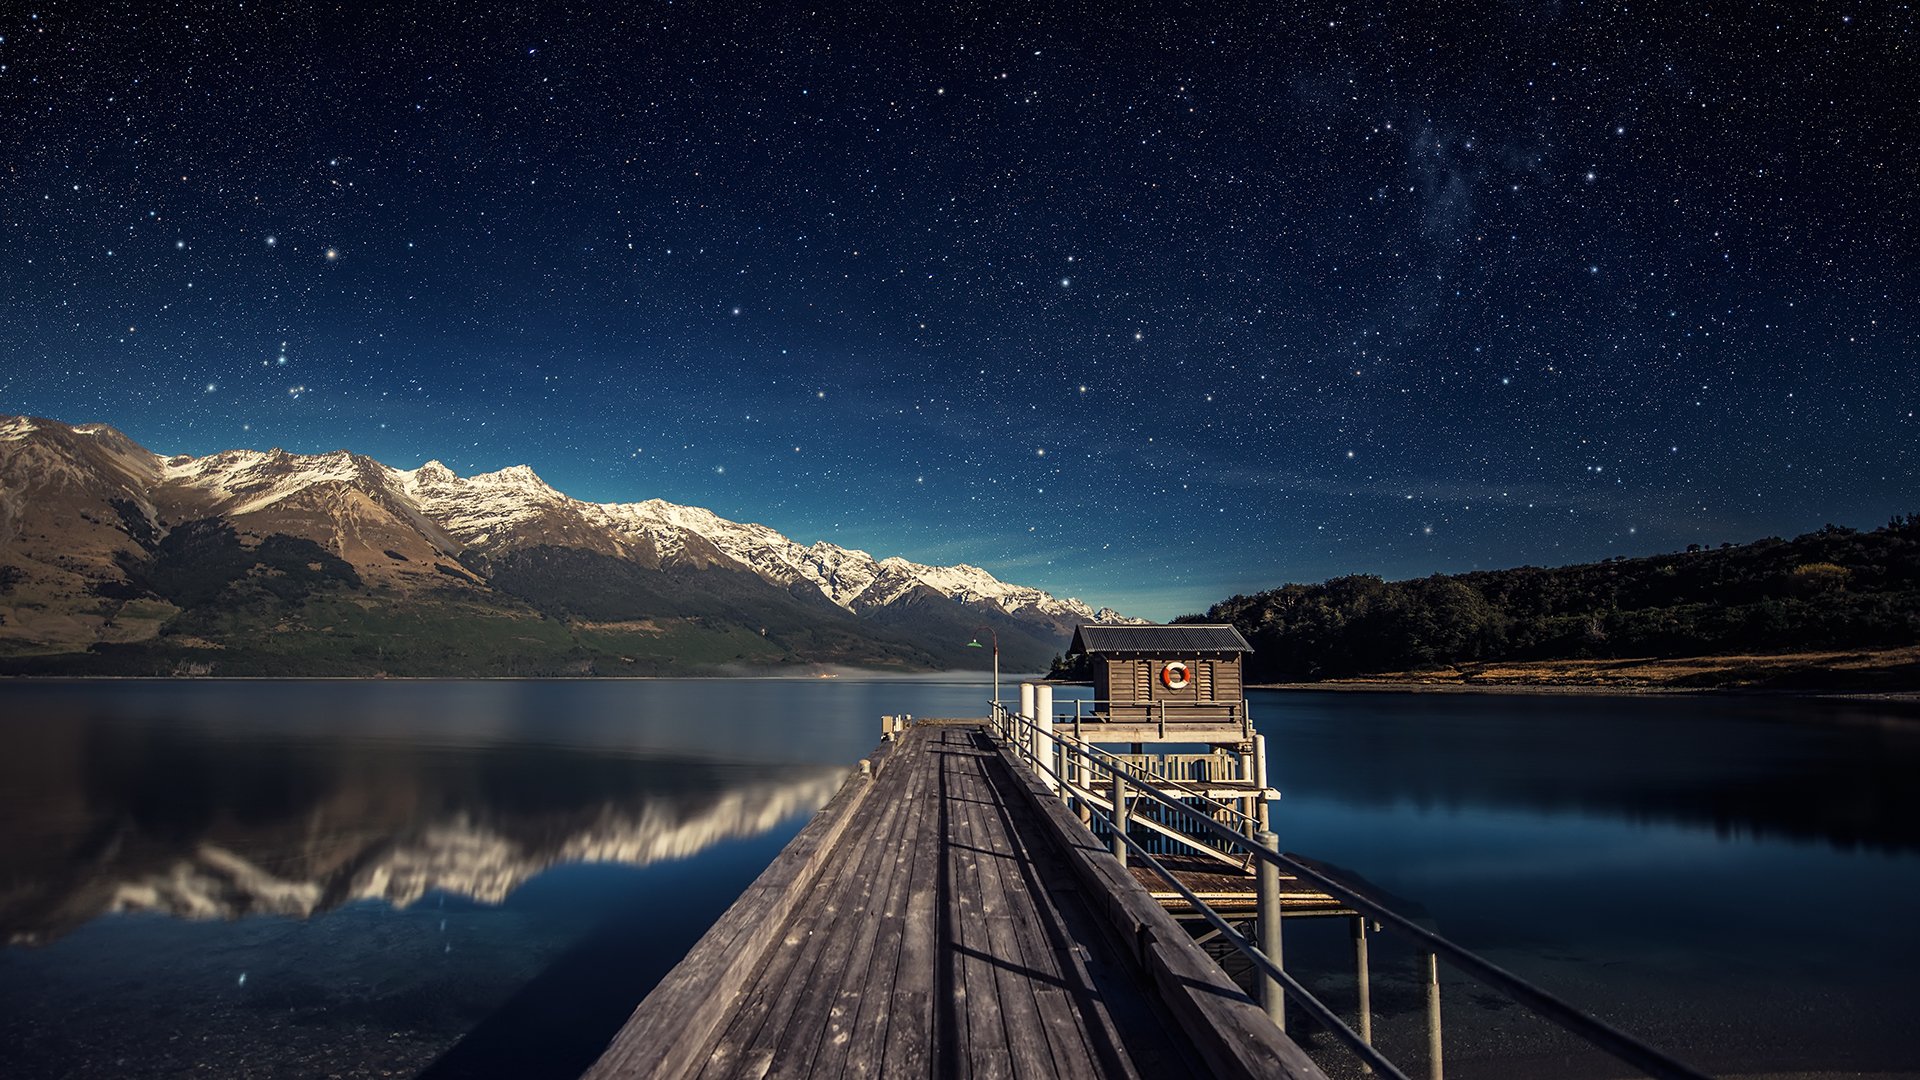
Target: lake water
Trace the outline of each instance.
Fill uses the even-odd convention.
[[[0,1077],[181,1075],[515,1077],[576,1076],[649,989],[786,842],[876,740],[880,714],[979,715],[988,692],[980,681],[763,681],[6,684],[0,692]],[[1399,898],[1445,935],[1715,1073],[1920,1075],[1914,972],[1920,969],[1920,722],[1878,708],[1773,700],[1256,693],[1254,707],[1283,796],[1274,816],[1284,847],[1334,863]],[[1449,1076],[1619,1074],[1492,996],[1450,976],[1444,980]],[[1377,1041],[1418,1070],[1425,1042],[1414,958],[1384,935],[1373,940]],[[1353,1000],[1347,929],[1339,921],[1289,923],[1288,964],[1342,1010]]]

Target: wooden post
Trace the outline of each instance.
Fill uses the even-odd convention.
[[[1427,1004],[1429,1071],[1429,1080],[1443,1080],[1442,1035],[1439,980],[1436,955],[1429,952],[1426,956],[1427,978]]]
[[[1357,1033],[1362,1041],[1371,1045],[1370,965],[1369,965],[1366,915],[1355,915],[1352,920],[1351,929],[1355,952],[1357,991],[1358,995],[1358,1022]],[[1371,1067],[1362,1062],[1362,1072],[1371,1072]]]
[[[1128,852],[1124,840],[1127,822],[1127,805],[1126,783],[1124,775],[1116,769],[1111,772],[1110,798],[1114,831],[1111,841],[1111,852],[1123,867],[1128,863]]]
[[[1281,901],[1278,866],[1271,861],[1259,860],[1257,872],[1257,913],[1259,948],[1275,966],[1284,970]],[[1279,981],[1260,971],[1258,978],[1261,1002],[1269,1018],[1284,1032],[1285,1028],[1285,1004],[1284,991]],[[1277,835],[1262,829],[1256,836],[1257,843],[1270,852],[1278,854]]]
[[[1039,770],[1042,781],[1050,791],[1058,792],[1060,787],[1057,776],[1048,770],[1060,770],[1054,754],[1053,723],[1053,686],[1042,683],[1035,688],[1035,712],[1036,726],[1034,752],[1040,766]]]

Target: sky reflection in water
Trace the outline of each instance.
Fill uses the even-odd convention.
[[[987,693],[980,683],[836,680],[603,683],[48,684],[0,687],[0,927],[20,945],[0,951],[0,1072],[10,1077],[155,1075],[185,1069],[494,1076],[572,1075],[876,741],[880,714],[977,715]],[[1920,944],[1906,919],[1920,892],[1920,728],[1869,708],[1717,698],[1648,699],[1256,693],[1255,716],[1270,739],[1282,845],[1360,874],[1455,939],[1711,1069],[1920,1069],[1904,1019],[1917,1002],[1900,974],[1920,967]],[[1448,983],[1449,1075],[1499,1074],[1519,1061],[1574,1075],[1588,1069],[1485,995]],[[1289,963],[1338,1003],[1352,988],[1345,928],[1305,922],[1288,927]],[[1380,1039],[1420,1046],[1411,957],[1386,938],[1375,949]]]

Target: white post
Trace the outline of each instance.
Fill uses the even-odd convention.
[[[1256,806],[1256,819],[1261,830],[1271,830],[1271,806],[1267,792],[1270,788],[1267,749],[1267,737],[1263,734],[1255,734],[1255,776],[1256,786],[1259,790]]]
[[[1036,686],[1035,701],[1036,732],[1035,739],[1035,754],[1040,763],[1047,769],[1058,769],[1054,754],[1053,725],[1053,686],[1046,684]],[[1058,792],[1059,787],[1056,776],[1042,770],[1041,777],[1050,791]]]
[[[1256,871],[1257,928],[1260,949],[1276,967],[1284,970],[1282,929],[1282,906],[1278,867],[1270,861],[1260,860]],[[1260,1000],[1268,1016],[1284,1032],[1286,1028],[1284,991],[1280,982],[1262,971],[1256,971]],[[1256,837],[1256,842],[1267,851],[1278,854],[1278,842],[1273,833],[1262,830]]]
[[[1022,682],[1020,690],[1020,717],[1027,723],[1031,723],[1035,716],[1036,686],[1030,682]],[[1026,756],[1030,753],[1033,743],[1030,735],[1023,725],[1016,725],[1015,744],[1022,748],[1022,756]]]

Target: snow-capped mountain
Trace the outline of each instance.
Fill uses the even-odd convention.
[[[777,643],[809,623],[806,647],[781,646],[782,660],[853,659],[861,650],[845,639],[822,649],[818,634],[875,636],[931,652],[931,657],[902,652],[890,661],[909,664],[974,661],[947,648],[985,624],[1032,662],[1057,649],[1081,622],[1137,621],[1038,589],[1009,583],[974,565],[932,566],[821,542],[803,545],[764,525],[731,521],[704,509],[657,500],[602,504],[577,500],[551,487],[525,464],[463,478],[436,460],[406,471],[345,450],[315,455],[235,449],[201,457],[154,454],[108,426],[0,417],[0,580],[40,585],[57,592],[168,600],[167,583],[196,574],[194,545],[220,545],[225,561],[247,571],[217,588],[264,586],[276,596],[330,586],[312,574],[368,590],[504,592],[570,624],[618,624],[629,634],[657,631],[660,618],[688,620],[706,634],[725,624]],[[102,618],[92,644],[126,637],[122,611]],[[341,564],[294,557],[292,541],[306,542]],[[26,621],[0,622],[0,645]],[[250,568],[240,565],[256,550],[274,556]],[[747,644],[745,663],[768,650]],[[278,573],[308,584],[280,587]],[[850,616],[861,630],[828,615]]]
[[[717,553],[777,585],[809,583],[835,604],[851,612],[886,606],[922,586],[962,603],[990,606],[1017,617],[1024,614],[1083,622],[1127,621],[1109,608],[1098,611],[1074,598],[1056,598],[1044,590],[1002,582],[987,571],[970,565],[928,566],[897,557],[875,559],[871,554],[822,541],[803,546],[768,526],[730,521],[705,509],[658,500],[600,504],[573,499],[550,486],[525,464],[462,478],[436,459],[413,470],[399,470],[345,450],[308,456],[272,451],[233,450],[201,458],[180,456],[161,460],[165,479],[208,492],[220,512],[233,518],[259,512],[316,485],[343,484],[386,494],[394,504],[415,511],[459,546],[448,554],[471,551],[490,555],[530,543],[561,542],[628,555],[644,554],[654,561],[710,563]]]

